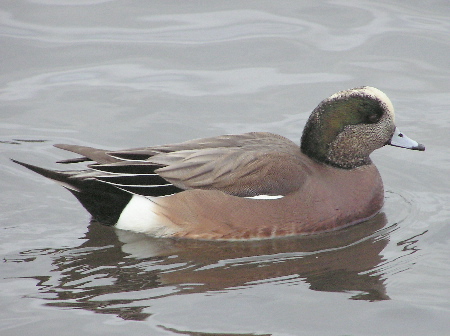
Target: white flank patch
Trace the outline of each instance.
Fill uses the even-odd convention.
[[[119,219],[115,226],[116,228],[140,233],[144,233],[159,237],[170,236],[175,232],[172,228],[162,223],[164,222],[156,212],[157,205],[149,199],[143,196],[137,195],[133,195],[131,199],[120,215]]]
[[[247,197],[245,198],[254,199],[277,199],[282,198],[285,196],[283,195],[256,195],[258,196]]]

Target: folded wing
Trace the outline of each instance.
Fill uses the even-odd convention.
[[[299,146],[284,137],[275,134],[258,132],[193,140],[177,144],[119,151],[110,151],[81,146],[61,145],[56,146],[79,154],[84,157],[60,161],[64,163],[95,161],[87,167],[99,172],[89,176],[130,192],[149,196],[162,196],[189,189],[210,189],[219,190],[236,196],[249,197],[260,195],[285,195],[300,188],[306,177],[307,169],[302,163]]]

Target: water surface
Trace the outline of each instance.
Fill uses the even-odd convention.
[[[449,251],[450,191],[449,172],[450,114],[449,84],[450,8],[446,1],[315,1],[247,2],[151,1],[71,1],[31,0],[3,2],[0,6],[1,69],[0,74],[0,231],[0,285],[0,333],[4,335],[83,334],[195,335],[447,335],[449,328]],[[298,142],[306,119],[318,102],[336,91],[362,85],[375,86],[387,93],[396,108],[398,126],[410,137],[427,145],[423,153],[387,147],[372,154],[385,182],[386,204],[382,212],[366,223],[324,235],[235,243],[173,241],[113,230],[90,221],[88,214],[65,189],[10,162],[9,157],[56,169],[54,162],[72,156],[52,146],[58,142],[117,149],[182,141],[194,138],[251,131],[272,131]]]

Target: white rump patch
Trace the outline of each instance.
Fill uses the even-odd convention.
[[[255,199],[277,199],[282,198],[285,196],[283,195],[256,195],[258,196],[246,197],[244,198]]]
[[[176,232],[164,223],[165,222],[155,211],[157,210],[157,206],[151,199],[138,195],[133,195],[131,199],[120,215],[119,219],[115,226],[116,228],[135,232],[149,234],[153,236],[160,237],[169,236]]]

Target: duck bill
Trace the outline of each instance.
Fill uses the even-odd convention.
[[[409,138],[401,132],[400,132],[398,128],[396,127],[393,135],[389,142],[387,144],[398,147],[410,149],[415,150],[423,151],[425,150],[425,146]]]

